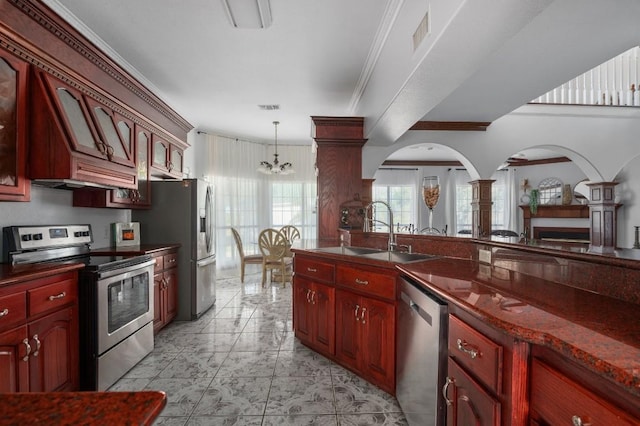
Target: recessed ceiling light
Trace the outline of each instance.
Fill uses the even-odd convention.
[[[279,110],[280,108],[281,107],[277,104],[267,104],[265,105],[258,105],[258,108],[262,110],[266,110],[268,111],[275,110]]]

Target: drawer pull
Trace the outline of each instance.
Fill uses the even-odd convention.
[[[576,415],[575,415],[573,416],[572,417],[572,422],[573,426],[591,426],[591,422],[586,421],[585,423],[580,416]]]
[[[31,350],[31,347],[27,338],[25,338],[22,342],[25,346],[26,350],[26,354],[25,355],[22,359],[26,362],[28,361]]]
[[[361,280],[357,278],[355,280],[356,284],[363,285],[369,285],[368,280]]]
[[[474,359],[479,356],[479,351],[476,349],[470,346],[467,342],[462,340],[463,339],[457,339],[457,348],[464,353],[469,355],[472,359]]]
[[[359,321],[358,312],[360,308],[360,306],[356,304],[355,311],[355,318],[358,323]]]
[[[36,333],[33,337],[36,343],[36,349],[33,354],[34,357],[37,357],[39,353],[39,351],[41,347],[41,343],[39,339],[37,334]]]
[[[447,406],[452,406],[453,402],[452,400],[448,399],[448,387],[455,382],[454,381],[454,380],[449,377],[446,377],[446,381],[442,389],[442,394],[446,403]]]
[[[9,312],[8,308],[6,308],[1,311],[0,312],[0,318],[8,315],[9,313]]]
[[[317,269],[315,268],[307,267],[307,272],[316,273],[317,271]]]
[[[52,295],[48,297],[48,300],[51,301],[58,299],[62,299],[62,298],[66,297],[66,292],[63,291],[63,292],[57,295]]]

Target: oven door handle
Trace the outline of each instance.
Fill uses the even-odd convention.
[[[99,274],[99,279],[107,278],[112,276],[125,274],[130,272],[142,269],[155,264],[155,258],[147,261],[126,267],[107,271]]]

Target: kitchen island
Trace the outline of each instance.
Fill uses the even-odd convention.
[[[440,347],[449,355],[448,379],[452,380],[446,396],[452,399],[448,415],[460,424],[473,420],[485,424],[509,425],[571,423],[573,417],[586,423],[585,418],[605,419],[605,424],[640,424],[640,324],[637,320],[638,304],[524,273],[535,265],[556,274],[567,263],[538,259],[523,253],[522,257],[496,257],[485,263],[472,259],[442,257],[424,261],[414,261],[393,264],[398,275],[411,280],[449,305],[449,340]],[[314,250],[295,250],[298,265],[314,270],[314,262],[326,269],[328,265],[334,268],[347,267],[363,271],[376,270],[381,264],[362,255],[342,255],[325,248]],[[306,308],[303,295],[294,302],[294,311]],[[348,284],[344,278],[335,277],[335,291]],[[335,327],[336,333],[345,326],[336,318]],[[294,277],[294,295],[298,290],[298,279]],[[575,408],[583,414],[566,414]],[[324,305],[324,312],[332,312],[331,306]],[[477,367],[487,360],[492,361],[481,368]],[[315,301],[311,287],[311,306]],[[325,280],[324,285],[331,288],[332,284]],[[296,335],[300,324],[295,323]],[[459,408],[464,403],[468,408]]]

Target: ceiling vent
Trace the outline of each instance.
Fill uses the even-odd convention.
[[[264,29],[269,27],[272,22],[271,10],[269,0],[222,0],[223,6],[233,27],[238,28],[243,28]]]
[[[279,110],[280,108],[280,106],[276,104],[271,104],[273,105],[258,105],[258,108],[261,110],[268,111]]]
[[[430,32],[430,15],[428,9],[426,14],[419,24],[413,35],[413,46],[415,52],[418,48],[422,42]]]

